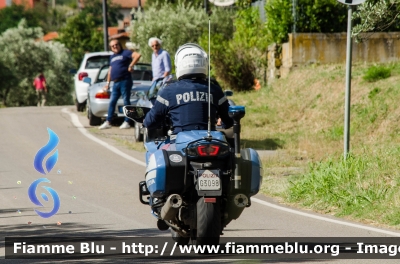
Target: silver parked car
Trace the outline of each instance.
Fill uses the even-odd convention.
[[[110,92],[104,92],[103,88],[106,84],[109,67],[109,65],[104,65],[99,71],[94,81],[90,78],[86,77],[83,81],[92,85],[88,88],[87,99],[87,116],[89,120],[89,124],[92,126],[96,126],[101,124],[102,120],[108,116],[108,110],[113,84],[113,82],[110,83]],[[147,93],[152,83],[152,72],[150,64],[138,63],[134,67],[134,71],[132,72],[133,84],[131,92],[131,104],[134,106],[139,99],[139,95]],[[122,97],[117,102],[116,108],[113,116],[123,118],[124,116],[122,108],[124,106]]]

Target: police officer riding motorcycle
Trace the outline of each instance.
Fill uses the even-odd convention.
[[[176,75],[178,81],[169,84],[159,91],[154,104],[151,109],[139,106],[123,107],[126,116],[140,122],[150,131],[168,123],[172,132],[166,141],[148,141],[144,143],[147,150],[146,157],[146,180],[139,183],[140,202],[151,206],[152,213],[157,219],[157,227],[161,230],[170,229],[174,240],[180,244],[187,244],[191,239],[199,245],[217,244],[224,228],[231,221],[238,218],[246,207],[251,205],[250,197],[256,194],[260,189],[262,178],[261,162],[256,151],[252,149],[240,149],[240,120],[245,114],[243,106],[229,106],[228,101],[220,86],[212,83],[206,79],[208,74],[208,55],[198,44],[189,43],[180,47],[175,55]],[[235,136],[235,146],[229,144],[224,134],[215,130],[215,121],[217,117],[221,118],[226,129],[232,126]],[[167,115],[170,121],[165,123]]]
[[[153,107],[147,115],[144,121],[144,126],[150,130],[158,127],[164,120],[168,113],[172,126],[172,134],[175,135],[182,131],[201,130],[208,130],[208,100],[209,100],[207,75],[208,69],[208,62],[207,55],[201,47],[195,44],[187,44],[180,47],[175,55],[176,75],[178,81],[170,84],[159,92]],[[233,121],[228,115],[229,106],[228,101],[220,87],[212,83],[210,88],[211,106],[210,116],[211,120],[216,120],[217,113],[227,128],[233,126]],[[210,130],[215,130],[214,122]]]

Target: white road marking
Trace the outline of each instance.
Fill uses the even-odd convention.
[[[396,232],[389,231],[377,228],[366,226],[361,225],[353,223],[345,222],[340,220],[332,219],[325,217],[317,215],[307,213],[288,208],[273,204],[262,200],[257,198],[251,197],[251,201],[254,202],[283,211],[299,215],[306,217],[313,218],[319,220],[333,223],[348,226],[380,233],[395,236],[400,236],[400,233]]]
[[[73,125],[85,136],[99,144],[105,147],[116,154],[119,155],[124,158],[135,163],[143,166],[146,167],[146,163],[141,161],[126,154],[121,151],[113,146],[97,138],[88,132],[84,127],[79,120],[78,116],[74,113],[70,112],[67,108],[63,108],[61,111],[70,115]]]
[[[400,237],[400,232],[394,232],[372,227],[357,224],[329,218],[317,215],[307,213],[284,207],[270,203],[254,197],[252,197],[251,200],[253,202],[286,212],[295,214],[319,220],[333,223],[346,226],[362,229],[383,234]],[[72,122],[78,129],[81,133],[90,139],[103,146],[124,158],[135,163],[146,167],[146,163],[132,157],[122,152],[116,148],[101,140],[90,134],[84,127],[80,122],[78,116],[74,113],[70,112],[67,108],[63,108],[62,112],[69,114]]]

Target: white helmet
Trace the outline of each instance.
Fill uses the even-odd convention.
[[[203,77],[206,77],[208,73],[208,58],[207,54],[199,45],[192,43],[188,43],[179,47],[178,51],[176,52],[175,57],[176,75],[177,79],[181,79],[185,77],[189,77],[189,75],[195,75]]]

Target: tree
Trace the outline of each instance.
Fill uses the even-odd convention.
[[[296,19],[293,18],[293,0],[269,0],[265,7],[267,20],[266,24],[269,43],[281,43],[287,41],[288,37],[288,33],[292,32],[294,22],[296,26],[296,33],[305,33],[320,32],[329,33],[346,31],[347,7],[336,0],[321,0],[317,1],[313,0],[298,0],[295,8],[296,14]]]
[[[207,20],[207,15],[200,8],[180,3],[177,5],[170,5],[167,2],[158,7],[154,6],[147,7],[145,13],[140,12],[134,13],[137,19],[132,22],[132,33],[131,37],[132,41],[140,45],[141,48],[142,60],[150,63],[152,51],[148,44],[148,39],[151,37],[159,37],[163,42],[163,49],[167,50],[170,54],[174,54],[180,45],[189,42],[198,42],[200,36],[208,29]]]
[[[66,23],[68,18],[78,13],[78,10],[75,10],[67,6],[63,6],[57,5],[56,6],[55,8],[48,8],[44,10],[43,9],[42,12],[40,8],[35,8],[36,11],[41,13],[41,20],[39,24],[42,28],[45,34],[46,33],[54,31],[59,31]]]
[[[368,38],[369,34],[361,36],[361,33],[379,31],[396,31],[400,30],[400,9],[399,0],[392,0],[388,1],[382,0],[371,0],[357,6],[357,12],[354,13],[353,19],[356,23],[352,30],[352,34],[357,40],[361,40],[364,38]]]
[[[22,5],[11,4],[13,5],[5,7],[1,9],[0,10],[0,34],[10,28],[17,27],[20,20],[24,18],[26,19],[27,26],[31,27],[35,27],[39,26],[40,22],[40,14],[36,12],[32,9],[27,9]]]
[[[195,7],[205,8],[204,7],[204,0],[147,0],[146,3],[146,9],[150,7],[159,7],[165,5],[163,4],[174,5],[185,4],[185,5],[189,4]]]
[[[98,26],[102,26],[103,24],[102,0],[84,0],[84,7],[81,12],[81,15],[86,16],[90,15],[93,19],[94,23]],[[108,0],[107,3],[107,8],[108,22],[109,26],[117,26],[118,24],[118,20],[122,20],[123,18],[122,14],[120,14],[119,10],[120,6],[119,5],[112,2],[112,1]]]
[[[234,13],[233,10],[215,9],[211,17],[213,26],[211,40],[211,58],[212,72],[224,86],[234,90],[241,91],[252,90],[255,78],[260,78],[259,69],[263,73],[266,63],[267,42],[265,39],[264,26],[260,19],[258,9],[246,6]],[[208,45],[208,34],[203,34],[200,44],[204,45]]]
[[[38,27],[33,28],[29,28],[26,21],[22,20],[17,27],[6,30],[0,37],[0,76],[2,83],[0,90],[0,99],[4,106],[23,106],[36,105],[36,97],[35,90],[32,84],[33,79],[42,70],[47,78],[49,93],[47,100],[47,105],[59,105],[72,103],[71,88],[72,79],[68,72],[68,70],[71,66],[67,49],[60,43],[55,42],[51,43],[40,41],[43,35],[42,29]]]
[[[98,26],[94,17],[90,14],[86,14],[82,12],[75,16],[68,19],[67,24],[60,30],[60,34],[59,41],[64,44],[70,50],[71,54],[73,60],[75,65],[78,66],[82,60],[83,57],[86,52],[90,52],[99,51],[103,50],[104,46],[103,34],[100,27]]]

